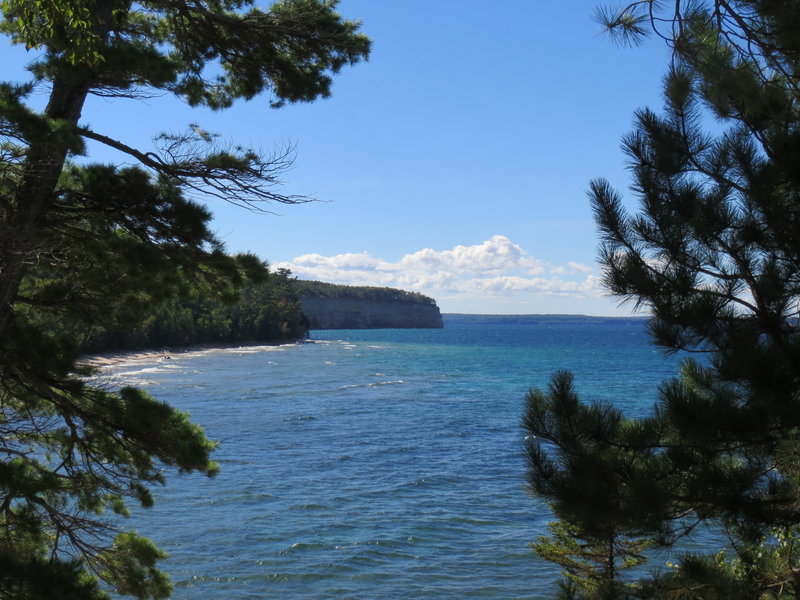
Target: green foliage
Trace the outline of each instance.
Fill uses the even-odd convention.
[[[12,318],[0,349],[0,455],[0,547],[10,550],[19,566],[8,586],[22,597],[37,597],[40,583],[26,580],[30,574],[39,573],[42,581],[57,582],[60,590],[75,589],[75,598],[103,597],[95,581],[98,575],[122,593],[158,598],[168,594],[167,579],[153,566],[161,554],[146,551],[146,543],[124,536],[109,547],[103,539],[115,536],[119,522],[101,517],[107,511],[126,516],[126,500],[149,506],[153,503],[148,486],[164,484],[164,467],[215,474],[217,466],[209,457],[215,445],[183,414],[136,389],[123,389],[116,393],[91,387],[73,373],[83,337],[94,327],[119,327],[138,322],[152,304],[194,288],[225,296],[245,277],[234,258],[225,256],[207,228],[209,213],[198,205],[184,200],[177,189],[163,181],[154,182],[140,170],[103,167],[70,168],[65,173],[39,246],[38,265],[29,270],[20,287]]]
[[[609,408],[582,404],[566,386],[566,375],[556,374],[549,394],[531,392],[525,426],[538,438],[529,443],[532,488],[549,502],[559,520],[554,540],[542,548],[546,557],[574,569],[591,564],[595,545],[611,532],[628,540],[647,540],[662,548],[686,548],[697,532],[710,526],[728,541],[720,553],[685,552],[671,567],[643,577],[620,596],[639,598],[794,598],[800,595],[797,556],[800,496],[800,282],[800,116],[797,55],[800,27],[794,2],[691,3],[677,2],[668,39],[675,50],[674,63],[664,81],[664,114],[642,109],[636,115],[636,129],[623,140],[641,210],[629,215],[621,196],[603,179],[591,183],[591,197],[601,235],[606,287],[615,295],[650,313],[650,329],[655,343],[669,352],[690,352],[699,357],[685,360],[679,377],[660,385],[658,403],[647,418],[630,419]],[[592,578],[582,575],[563,588],[568,597],[593,597]],[[624,10],[645,10],[655,28],[661,23],[655,3],[633,3]],[[599,578],[608,589],[620,590],[620,573],[610,570]],[[709,114],[717,119],[715,136],[703,131],[700,125]],[[629,27],[622,20],[612,26]]]
[[[541,558],[559,565],[564,569],[565,580],[562,589],[565,598],[606,599],[629,597],[635,593],[636,588],[621,581],[620,572],[644,564],[645,558],[642,554],[651,543],[644,539],[629,539],[613,531],[609,538],[602,539],[585,532],[578,526],[566,521],[556,521],[549,524],[551,536],[540,536],[532,547]]]
[[[69,0],[3,0],[0,5],[6,20],[2,25],[2,31],[11,34],[13,42],[24,44],[27,49],[45,47],[60,54],[70,63],[91,63],[101,59],[102,39],[92,14],[97,8],[97,2],[90,1],[76,2]],[[116,2],[117,7],[114,12],[123,7],[124,3]]]
[[[138,323],[132,326],[103,328],[97,325],[82,329],[82,350],[86,352],[100,352],[126,349],[171,348],[201,344],[227,344],[288,341],[306,337],[307,326],[294,285],[287,272],[270,273],[262,282],[247,281],[238,289],[235,298],[229,299],[214,298],[200,293],[191,293],[185,297],[174,297],[148,308]]]
[[[34,68],[41,78],[53,77],[63,62],[92,69],[94,78],[105,86],[122,89],[141,84],[162,88],[181,97],[193,105],[204,104],[216,109],[229,107],[237,98],[251,99],[268,90],[273,95],[272,106],[330,96],[332,76],[345,65],[357,63],[368,55],[371,40],[358,32],[359,23],[343,20],[335,11],[336,2],[325,0],[285,0],[274,4],[269,11],[249,7],[253,1],[232,0],[195,3],[183,0],[130,2],[126,0],[4,0],[0,4],[3,14],[0,30],[11,35],[12,41],[46,51],[47,57]]]
[[[290,149],[269,157],[242,146],[220,144],[216,136],[191,123],[184,132],[158,134],[154,151],[138,150],[78,122],[89,94],[122,100],[170,93],[186,103],[220,109],[263,93],[271,107],[328,96],[334,73],[367,57],[370,41],[358,31],[359,24],[339,18],[334,3],[323,0],[283,0],[268,10],[255,9],[248,0],[0,0],[0,31],[16,43],[40,50],[29,66],[31,81],[0,83],[0,599],[99,600],[112,592],[142,598],[165,598],[169,593],[169,581],[156,564],[165,555],[144,538],[120,530],[130,503],[152,506],[151,486],[164,484],[166,471],[217,473],[210,456],[215,446],[187,416],[135,389],[114,391],[90,387],[76,362],[81,352],[104,336],[166,335],[171,323],[186,341],[224,335],[292,336],[302,317],[287,274],[268,277],[267,266],[254,256],[228,256],[209,230],[210,211],[189,196],[218,198],[257,209],[262,201],[294,203],[305,199],[275,191],[281,173],[292,162]],[[87,138],[109,146],[137,166],[70,164],[69,157],[83,154]],[[50,90],[44,110],[32,110],[27,101],[33,89]],[[241,296],[253,305],[230,304]]]
[[[114,579],[115,572],[121,574],[118,578],[117,591],[122,594],[129,595],[139,598],[149,598],[160,599],[167,598],[171,592],[171,585],[168,578],[155,567],[156,561],[165,558],[166,554],[161,551],[150,541],[130,532],[126,532],[118,535],[110,549],[104,552],[101,559],[106,569],[103,573],[105,579]]]
[[[20,556],[10,549],[3,548],[0,552],[0,599],[5,600],[110,600],[109,596],[98,586],[97,580],[86,575],[80,561],[67,561],[55,563],[44,556],[38,557]]]
[[[547,393],[532,389],[527,396],[523,426],[528,434],[526,440],[531,488],[539,495],[548,499],[555,514],[561,520],[550,524],[552,538],[541,537],[533,549],[543,558],[560,565],[569,581],[571,593],[581,592],[579,597],[605,599],[623,597],[627,586],[622,582],[621,571],[644,563],[643,551],[652,543],[643,537],[647,530],[646,525],[668,510],[662,488],[669,478],[655,478],[659,485],[654,485],[649,475],[662,469],[660,458],[648,448],[657,433],[649,425],[623,419],[620,411],[608,405],[583,405],[574,390],[572,375],[565,371],[554,375]]]

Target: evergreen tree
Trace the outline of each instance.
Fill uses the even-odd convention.
[[[229,257],[208,229],[209,211],[186,195],[214,197],[256,208],[260,201],[296,202],[304,199],[281,194],[273,188],[288,156],[266,157],[246,148],[226,149],[198,126],[158,136],[155,152],[136,149],[80,122],[84,102],[90,93],[121,100],[168,92],[191,104],[220,109],[267,92],[272,106],[324,97],[330,93],[331,74],[366,57],[370,42],[335,12],[335,3],[323,0],[283,0],[266,12],[253,8],[248,0],[2,0],[0,29],[14,41],[39,50],[30,82],[0,84],[0,598],[11,600],[108,598],[108,590],[141,598],[166,598],[170,581],[156,566],[163,553],[142,536],[118,530],[128,501],[151,506],[150,486],[164,483],[165,468],[214,474],[217,468],[209,455],[215,446],[187,416],[133,388],[113,392],[88,386],[75,362],[82,342],[93,328],[119,329],[141,323],[155,305],[171,298],[209,296],[230,300],[245,281],[265,278],[267,268],[253,256]],[[82,153],[87,138],[121,151],[136,167],[69,163],[69,158]],[[35,85],[49,89],[49,102],[39,113],[25,103]]]
[[[648,433],[626,423],[617,409],[603,404],[583,405],[574,390],[572,374],[565,371],[555,374],[547,393],[533,389],[528,395],[523,425],[529,433],[528,442],[531,487],[540,495],[549,499],[554,512],[560,520],[550,524],[551,537],[541,536],[533,548],[540,556],[561,566],[567,579],[562,590],[564,598],[573,598],[579,590],[583,598],[614,598],[628,589],[621,577],[621,572],[644,562],[642,553],[650,543],[643,536],[642,520],[647,522],[648,514],[658,502],[647,482],[649,460],[630,447]]]
[[[617,572],[605,576],[612,597],[671,598],[796,598],[800,593],[800,573],[797,554],[800,498],[800,157],[800,95],[797,84],[800,71],[800,15],[796,1],[676,2],[674,14],[661,14],[655,2],[636,2],[615,13],[605,12],[606,24],[625,35],[639,35],[649,23],[674,47],[674,60],[664,81],[664,114],[642,109],[636,116],[636,129],[623,140],[641,209],[632,216],[624,207],[622,197],[603,180],[592,181],[590,194],[603,241],[600,254],[609,291],[651,314],[650,329],[655,343],[670,352],[687,352],[679,377],[662,385],[652,415],[642,419],[626,419],[614,411],[579,409],[586,415],[579,444],[555,434],[571,424],[569,402],[556,395],[550,405],[529,407],[531,474],[534,489],[550,501],[565,530],[590,531],[598,517],[587,489],[600,484],[608,528],[648,539],[661,548],[684,543],[706,525],[727,536],[728,544],[718,552],[684,553],[677,564],[622,590]],[[702,130],[708,116],[716,118],[714,135]],[[589,587],[573,589],[574,597],[594,597]],[[558,425],[543,429],[538,423],[552,421]]]

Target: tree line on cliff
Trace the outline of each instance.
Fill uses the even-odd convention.
[[[357,299],[375,302],[389,302],[405,304],[413,304],[436,305],[436,300],[418,292],[406,291],[394,288],[369,286],[354,286],[328,283],[324,282],[307,280],[298,280],[296,284],[300,296],[314,298],[345,299]]]

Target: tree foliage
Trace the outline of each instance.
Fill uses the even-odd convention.
[[[210,454],[215,446],[186,415],[136,389],[109,390],[89,386],[76,362],[83,345],[101,333],[135,331],[177,302],[222,306],[242,294],[252,294],[268,275],[265,263],[250,255],[230,257],[209,229],[210,212],[197,200],[216,197],[257,208],[261,201],[296,202],[304,199],[275,191],[277,177],[291,156],[266,157],[250,149],[225,145],[196,125],[157,136],[154,150],[137,149],[87,126],[80,117],[89,94],[124,100],[168,93],[190,104],[222,109],[239,100],[268,94],[271,107],[328,96],[333,73],[368,56],[369,41],[358,32],[358,24],[339,18],[334,3],[322,0],[283,0],[268,10],[255,9],[248,0],[78,0],[1,0],[0,31],[39,53],[30,66],[31,81],[0,83],[0,599],[107,599],[109,590],[139,598],[166,598],[170,581],[156,566],[164,554],[144,537],[120,530],[129,503],[152,505],[151,486],[163,484],[166,471],[216,473]],[[98,165],[79,159],[88,138],[118,150],[133,166]],[[48,89],[48,103],[40,112],[27,105],[33,87]],[[277,312],[290,320],[292,305]]]
[[[719,553],[685,552],[675,565],[621,588],[619,575],[594,571],[608,585],[601,598],[796,598],[800,593],[797,526],[800,522],[800,324],[800,95],[796,84],[800,73],[800,20],[795,2],[766,1],[674,3],[675,13],[664,13],[655,2],[633,2],[618,13],[605,12],[608,27],[634,37],[651,26],[671,43],[675,57],[664,82],[664,111],[638,110],[635,130],[624,139],[640,210],[631,215],[622,198],[605,180],[592,181],[590,193],[602,239],[600,254],[609,291],[651,314],[650,329],[655,343],[670,352],[687,352],[679,378],[661,384],[658,403],[649,417],[632,420],[613,410],[581,405],[572,396],[551,392],[549,403],[529,401],[527,424],[532,486],[551,503],[563,529],[588,533],[594,543],[603,536],[592,526],[599,518],[611,530],[630,539],[645,538],[661,548],[685,548],[704,526],[715,529],[729,541]],[[591,585],[569,587],[566,597],[598,598]],[[579,414],[580,437],[563,437],[559,432],[575,425]],[[714,134],[702,129],[707,117],[715,118]]]
[[[528,432],[529,482],[535,492],[550,500],[553,511],[560,520],[550,524],[551,537],[541,536],[533,548],[540,556],[561,566],[568,580],[564,589],[568,594],[579,587],[591,598],[613,597],[626,591],[620,573],[644,562],[643,552],[650,543],[644,538],[647,529],[641,523],[648,523],[660,502],[658,491],[651,486],[649,479],[654,457],[643,451],[639,442],[651,433],[624,420],[619,410],[611,406],[599,404],[582,405],[573,387],[573,378],[569,372],[563,371],[554,375],[547,393],[532,389],[527,397],[523,425]]]
[[[234,344],[287,342],[305,338],[308,328],[305,316],[302,311],[294,280],[286,270],[268,272],[263,281],[248,281],[241,285],[234,299],[214,297],[192,290],[188,296],[176,296],[149,307],[139,322],[132,326],[103,328],[98,322],[91,325],[69,326],[76,338],[82,340],[81,347],[84,351],[92,353],[123,350],[150,349],[165,349],[202,344]],[[63,322],[52,327],[64,326]]]
[[[351,286],[308,280],[298,280],[296,284],[300,295],[305,297],[322,298],[356,298],[379,302],[389,302],[432,305],[436,303],[434,299],[420,293],[385,287],[363,286]]]

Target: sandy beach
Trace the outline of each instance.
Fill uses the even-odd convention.
[[[174,349],[121,351],[82,356],[78,364],[95,368],[113,367],[121,364],[137,362],[156,362],[184,355],[221,350],[248,349],[252,351],[260,347],[264,348],[297,343],[297,340],[283,340],[271,342],[267,341],[244,344],[196,345]]]
[[[97,368],[108,367],[130,362],[147,361],[154,361],[171,357],[172,352],[166,354],[162,352],[148,351],[133,351],[129,352],[121,352],[86,356],[81,358],[79,364]]]

